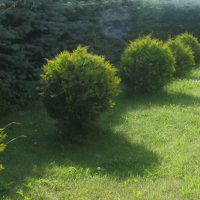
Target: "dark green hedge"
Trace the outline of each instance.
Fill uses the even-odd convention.
[[[125,0],[121,1],[111,0],[86,0],[82,1],[52,0],[17,0],[13,1],[7,0],[2,0],[0,4],[0,92],[1,96],[0,101],[1,105],[5,103],[12,104],[24,104],[33,96],[35,84],[41,67],[44,63],[46,58],[51,58],[56,54],[65,49],[71,51],[80,44],[87,46],[95,53],[104,55],[116,65],[118,65],[120,56],[129,41],[150,33],[157,38],[166,40],[170,36],[174,36],[186,31],[193,33],[196,37],[200,38],[200,20],[199,5],[189,4],[173,5],[175,4],[166,4],[164,0],[159,3],[154,3],[144,0]]]

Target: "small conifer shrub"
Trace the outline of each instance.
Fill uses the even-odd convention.
[[[119,86],[120,80],[117,74],[117,70],[108,62],[102,57],[88,53],[87,47],[79,47],[71,53],[65,51],[57,55],[55,59],[51,60],[48,60],[47,64],[43,67],[43,72],[41,76],[41,94],[44,100],[44,103],[50,115],[66,127],[72,128],[75,127],[79,129],[84,128],[87,124],[96,120],[101,112],[108,109],[114,105],[113,97],[119,94]]]
[[[175,70],[174,66],[175,60],[169,48],[165,45],[160,40],[154,39],[150,36],[145,36],[147,37],[140,38],[135,41],[131,42],[125,50],[121,58],[121,65],[120,70],[122,79],[126,84],[129,88],[139,93],[148,94],[156,92],[163,88],[164,85],[169,82],[172,77]]]
[[[192,35],[193,34],[188,33],[184,33],[176,37],[176,39],[182,42],[185,47],[187,47],[191,48],[192,52],[193,51],[196,67],[200,64],[200,44],[197,38]]]
[[[170,49],[175,58],[175,75],[176,77],[180,77],[185,75],[195,66],[195,62],[192,50],[188,47],[186,47],[179,41],[181,40],[174,39],[176,40],[170,39],[167,43],[167,45]]]

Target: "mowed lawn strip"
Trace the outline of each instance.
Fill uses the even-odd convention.
[[[56,127],[56,122],[49,117],[41,103],[37,103],[23,110],[17,111],[0,119],[0,128],[13,121],[21,122],[22,126],[14,126],[9,129],[7,140],[23,135],[27,138],[21,138],[8,145],[2,159],[5,169],[0,175],[0,199],[5,200],[25,199],[30,200],[130,200],[134,199],[147,200],[198,200],[200,196],[200,70],[194,70],[188,78],[175,80],[165,88],[165,93],[148,97],[127,97],[123,95],[117,99],[117,103],[113,110],[103,114],[100,121],[100,128],[94,133],[90,133],[86,141],[78,143],[63,142]]]

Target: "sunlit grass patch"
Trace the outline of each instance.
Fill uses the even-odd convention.
[[[200,78],[200,74],[198,70],[194,70],[189,78],[176,80],[168,85],[163,93],[153,96],[144,98],[139,96],[130,98],[122,96],[117,99],[117,104],[114,109],[103,114],[101,118],[99,130],[89,136],[88,140],[80,144],[73,144],[66,141],[62,141],[57,135],[55,121],[49,118],[42,104],[38,103],[31,108],[14,113],[0,120],[0,124],[6,124],[11,121],[20,121],[23,125],[8,131],[8,137],[11,138],[22,134],[28,136],[8,145],[7,149],[3,156],[2,162],[4,163],[5,169],[1,175],[0,183],[1,199],[6,200],[22,199],[26,197],[35,200],[68,200],[72,199],[89,200],[100,199],[111,200],[115,199],[126,200],[134,199],[147,200],[164,200],[168,199],[185,200],[198,200],[200,195],[200,182],[199,178],[200,174],[200,92],[200,83],[193,81],[194,77]]]

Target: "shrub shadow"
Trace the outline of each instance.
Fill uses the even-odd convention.
[[[20,188],[31,178],[42,178],[45,174],[46,170],[50,168],[51,164],[58,166],[62,166],[66,167],[70,166],[74,166],[82,168],[86,170],[89,169],[94,173],[99,173],[103,175],[110,176],[121,179],[129,177],[131,175],[136,175],[143,176],[147,170],[151,170],[159,161],[158,155],[140,144],[132,143],[119,132],[114,132],[113,127],[116,123],[115,119],[112,124],[107,124],[107,122],[103,122],[103,128],[90,133],[89,139],[81,144],[72,144],[67,141],[61,141],[56,132],[55,123],[52,119],[49,118],[44,108],[40,106],[37,106],[31,110],[18,112],[17,114],[13,114],[0,123],[5,124],[16,119],[24,125],[11,128],[8,132],[8,136],[7,141],[20,135],[26,135],[26,138],[21,138],[9,144],[5,152],[3,153],[1,161],[5,165],[5,170],[0,174],[1,178],[0,183],[0,195],[16,195],[16,191]],[[114,115],[118,115],[118,119],[120,112],[117,111],[112,113],[114,119]]]
[[[113,127],[122,124],[122,116],[128,112],[132,111],[136,111],[145,110],[155,106],[170,106],[170,105],[183,107],[187,106],[196,105],[200,105],[200,98],[186,94],[182,93],[172,93],[162,92],[155,96],[151,96],[147,97],[136,95],[138,96],[132,97],[122,96],[117,99],[117,104],[115,108],[109,112],[104,115],[101,127],[103,127],[98,135],[95,133],[93,138],[91,144],[87,145],[74,145],[69,149],[65,150],[67,156],[75,165],[95,170],[98,167],[103,168],[102,173],[106,173],[119,178],[125,178],[132,174],[142,176],[148,171],[153,169],[157,165],[158,165],[161,159],[156,153],[147,148],[143,145],[135,143],[131,143],[128,139],[124,137],[122,133],[114,131]],[[132,134],[134,136],[134,129]]]
[[[187,94],[179,92],[172,92],[170,93],[166,92],[162,92],[155,95],[150,96],[146,96],[138,95],[134,96],[123,94],[120,99],[118,99],[119,102],[123,101],[121,104],[123,105],[119,107],[124,107],[124,105],[127,105],[132,107],[137,110],[138,108],[142,107],[147,108],[145,107],[150,107],[156,105],[174,105],[187,106],[195,104],[198,105],[200,104],[200,97],[194,96]]]
[[[93,173],[97,173],[115,178],[124,179],[132,175],[144,176],[158,165],[161,159],[156,153],[145,147],[145,145],[135,143],[124,137],[120,130],[116,131],[114,127],[120,125],[121,121],[121,116],[130,110],[137,111],[151,108],[152,106],[177,105],[181,106],[200,105],[200,98],[181,93],[162,93],[156,96],[146,97],[139,96],[135,97],[128,97],[122,96],[117,99],[117,104],[114,109],[105,114],[101,125],[101,129],[91,133],[88,141],[81,144],[72,144],[68,141],[62,142],[56,133],[55,122],[49,118],[42,105],[37,105],[31,109],[26,111],[20,111],[16,114],[11,115],[1,122],[0,128],[12,121],[22,122],[23,126],[9,129],[9,136],[8,140],[20,135],[25,135],[28,137],[19,139],[8,145],[6,151],[3,155],[1,160],[6,168],[0,175],[0,195],[15,194],[18,187],[20,188],[28,179],[33,177],[40,178],[44,176],[46,170],[53,164],[59,166],[74,166],[86,169],[90,169]]]
[[[95,173],[99,173],[108,175],[112,176],[116,178],[123,179],[128,177],[134,175],[144,176],[147,171],[153,169],[159,162],[159,158],[156,153],[148,149],[144,145],[129,142],[120,132],[113,132],[109,129],[102,131],[99,130],[99,133],[95,133],[87,144],[78,145],[74,145],[64,150],[64,154],[71,160],[74,165],[79,167],[88,168]],[[66,165],[63,162],[62,165]]]

